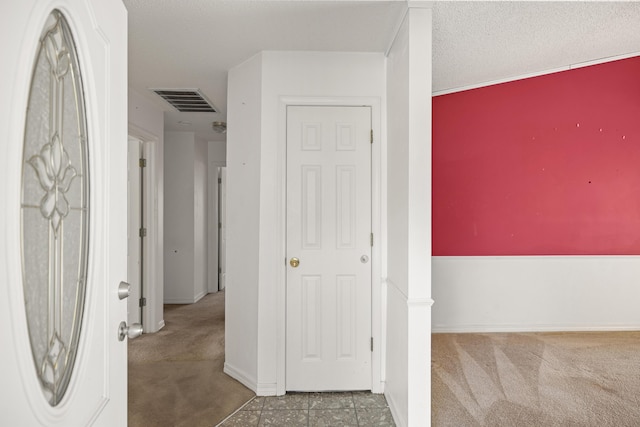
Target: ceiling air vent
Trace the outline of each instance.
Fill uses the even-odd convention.
[[[214,106],[210,103],[198,89],[150,89],[157,94],[179,111],[182,112],[205,112],[216,113],[218,112]]]

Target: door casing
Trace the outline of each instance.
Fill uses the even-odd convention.
[[[163,289],[156,284],[160,283],[158,278],[162,276],[162,259],[157,257],[162,255],[161,236],[162,230],[159,226],[160,222],[158,205],[159,201],[158,186],[160,171],[158,167],[159,156],[158,151],[159,137],[130,123],[128,127],[128,135],[142,142],[142,155],[146,160],[146,166],[143,171],[144,176],[143,183],[143,194],[144,216],[143,221],[147,230],[147,235],[142,241],[144,257],[143,268],[144,285],[142,294],[140,296],[146,298],[146,305],[142,312],[142,321],[145,333],[151,333],[156,332],[164,326],[163,307]]]
[[[372,115],[373,143],[372,147],[371,184],[372,228],[374,236],[371,261],[372,265],[371,321],[372,335],[374,342],[372,356],[372,392],[381,394],[384,390],[385,323],[386,325],[384,297],[386,293],[384,281],[380,279],[384,277],[386,261],[383,248],[386,244],[386,236],[383,225],[386,220],[385,205],[386,195],[382,184],[385,180],[386,171],[383,165],[383,155],[386,151],[386,139],[383,135],[381,101],[380,97],[280,97],[278,113],[278,138],[277,169],[280,190],[276,202],[279,221],[277,225],[278,246],[282,260],[286,260],[286,141],[287,106],[364,106],[371,107]],[[286,391],[286,268],[284,261],[278,271],[278,285],[276,298],[277,308],[276,354],[277,360],[276,395],[284,395]]]
[[[140,230],[143,226],[142,216],[144,212],[140,210],[143,206],[142,200],[144,180],[141,179],[140,159],[143,158],[142,151],[142,141],[129,135],[128,142],[128,234],[128,276],[127,281],[130,285],[130,294],[127,300],[128,310],[127,323],[142,323],[144,328],[142,316],[143,311],[139,301],[143,296],[143,287],[144,275],[143,268],[144,262],[142,246],[143,239],[140,235]]]

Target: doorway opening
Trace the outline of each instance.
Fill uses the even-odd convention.
[[[139,132],[130,132],[128,137],[127,182],[127,280],[130,285],[130,295],[127,301],[127,324],[138,323],[142,324],[145,332],[156,332],[164,326],[163,313],[163,287],[158,285],[158,278],[162,276],[162,260],[158,259],[160,236],[158,213],[158,195],[157,176],[158,172],[156,144],[157,139],[151,136],[138,136]]]
[[[218,195],[217,199],[218,203],[217,207],[218,223],[218,236],[217,240],[218,248],[218,290],[224,290],[226,286],[226,181],[226,167],[218,167],[217,170]]]
[[[129,135],[128,142],[128,212],[128,228],[127,237],[128,251],[127,255],[128,263],[128,282],[130,286],[130,294],[127,300],[127,314],[128,324],[141,323],[144,328],[142,312],[145,304],[144,293],[144,239],[146,232],[144,221],[144,169],[146,161],[142,153],[143,145],[142,141]]]

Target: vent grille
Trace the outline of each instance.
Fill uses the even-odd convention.
[[[217,109],[208,101],[198,89],[150,89],[179,111],[182,112],[203,112],[218,113]]]

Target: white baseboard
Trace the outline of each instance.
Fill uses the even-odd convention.
[[[275,383],[259,383],[257,386],[256,395],[259,396],[276,396],[277,394],[277,384]]]
[[[384,394],[385,390],[385,382],[383,381],[379,381],[377,382],[373,382],[371,391],[375,394]]]
[[[404,418],[400,415],[407,411],[402,411],[398,406],[396,401],[392,395],[385,392],[384,395],[392,415],[395,425],[399,427],[406,427],[406,423]]]
[[[209,293],[207,292],[209,291],[205,290],[199,294],[195,296],[194,301],[194,303],[198,302],[200,300]]]
[[[165,298],[164,300],[164,304],[192,304],[196,302],[197,300],[185,298]]]
[[[597,326],[577,326],[569,324],[543,325],[539,324],[519,325],[501,325],[493,324],[491,325],[462,325],[455,327],[432,327],[432,333],[516,333],[539,332],[611,332],[634,331],[640,331],[640,325],[619,325]]]
[[[640,256],[524,256],[487,257],[432,257],[432,294],[435,301],[432,312],[432,332],[523,332],[546,331],[620,331],[640,329],[640,311],[637,306],[640,296]]]
[[[205,290],[200,293],[196,295],[193,299],[185,298],[165,298],[164,300],[164,304],[192,304],[197,302],[202,299],[202,298],[208,294],[208,290]]]
[[[165,326],[165,324],[164,320],[162,320],[152,327],[146,327],[145,325],[143,333],[147,334],[159,332],[158,331]],[[147,323],[143,324],[146,325],[146,324]]]
[[[243,371],[232,366],[225,362],[223,372],[231,377],[235,379],[257,394],[258,388],[256,380],[247,374]]]

